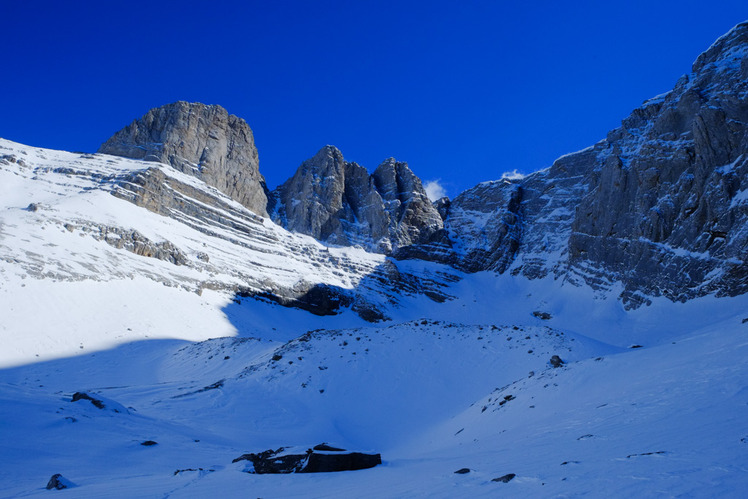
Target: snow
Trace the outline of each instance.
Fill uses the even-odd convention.
[[[146,338],[107,350],[25,365],[0,371],[0,436],[6,444],[0,476],[10,497],[46,494],[42,487],[52,473],[61,473],[77,485],[76,493],[86,497],[161,495],[195,498],[219,489],[228,497],[243,497],[248,489],[258,496],[307,497],[489,496],[500,493],[511,496],[607,494],[617,497],[646,494],[734,495],[746,486],[744,447],[748,372],[743,363],[748,347],[739,311],[745,311],[745,300],[724,303],[712,298],[692,307],[643,313],[651,323],[642,349],[622,348],[554,327],[557,316],[570,326],[573,321],[550,303],[551,322],[526,317],[522,326],[467,326],[430,320],[310,333],[304,341],[224,338],[201,343]],[[231,460],[246,452],[288,445],[310,446],[324,441],[358,450],[382,452],[384,465],[367,471],[307,476],[248,475]],[[69,401],[74,390],[126,406],[130,414],[103,412],[86,403]],[[705,311],[722,307],[724,318],[696,333],[678,328],[692,320],[705,324]],[[550,354],[559,354],[568,364],[556,370],[547,365]],[[595,335],[617,338],[616,321],[609,318],[611,328]],[[490,481],[509,472],[518,476],[507,485]],[[665,317],[682,317],[660,336]],[[452,473],[465,466],[474,471],[463,477]],[[140,445],[145,439],[159,442],[151,448]],[[525,300],[514,288],[515,304]],[[222,379],[221,388],[204,389]],[[174,476],[177,469],[198,469]]]
[[[568,153],[565,154],[557,158],[554,162],[554,163],[558,161],[566,158],[572,156],[585,152],[594,150],[594,146],[590,146],[580,150]]]
[[[739,205],[748,203],[748,188],[740,191],[732,198],[730,206],[731,209],[736,207]]]
[[[665,243],[655,242],[640,236],[639,241],[646,244],[657,247],[663,251],[677,256],[704,260],[708,260],[712,258],[708,251],[706,252],[695,252],[681,248],[673,247]]]
[[[665,100],[672,92],[672,90],[665,92],[648,99],[643,102],[642,107],[645,107],[650,105],[659,104],[665,101]]]
[[[682,304],[651,297],[652,305],[626,311],[618,300],[620,285],[601,292],[550,277],[535,280],[486,272],[467,275],[443,265],[416,260],[390,262],[398,272],[431,282],[451,298],[440,304],[423,295],[393,292],[369,280],[386,258],[355,248],[327,248],[304,236],[290,234],[266,220],[255,222],[256,238],[225,226],[209,225],[219,236],[208,235],[171,218],[159,216],[111,195],[106,177],[155,165],[96,154],[92,159],[0,141],[0,156],[11,153],[26,164],[0,164],[0,477],[3,498],[67,494],[73,497],[205,497],[219,492],[226,497],[379,497],[742,496],[748,487],[748,364],[748,295],[729,298],[702,297]],[[350,310],[324,318],[259,300],[236,298],[230,285],[269,283],[292,286],[303,280],[358,290],[367,299],[386,304],[387,323],[368,324]],[[381,452],[384,464],[365,471],[304,475],[253,475],[232,460],[244,453],[292,445],[304,449],[323,441],[353,450]],[[181,267],[116,248],[93,236],[97,226],[135,229],[154,242],[170,241],[192,259]],[[45,484],[57,472],[75,486],[64,492],[47,492]],[[71,396],[82,391],[104,402],[105,410]],[[167,169],[167,173],[204,190],[198,181]],[[224,215],[244,224],[239,206]],[[552,354],[566,361],[560,369],[549,366]],[[54,172],[59,167],[76,168],[82,175]],[[507,483],[492,481],[511,472],[517,476]],[[199,251],[211,256],[208,264],[194,258]],[[40,205],[37,211],[24,210],[32,202]]]

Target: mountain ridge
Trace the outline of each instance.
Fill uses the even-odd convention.
[[[725,38],[672,93],[647,101],[603,141],[560,159],[544,171],[481,183],[450,200],[425,203],[420,182],[407,165],[391,158],[372,174],[329,146],[301,167],[274,211],[234,190],[254,178],[254,194],[265,192],[252,163],[229,163],[229,152],[213,155],[232,135],[232,128],[210,129],[211,115],[221,123],[231,120],[214,107],[180,103],[162,121],[175,143],[142,144],[159,161],[41,149],[0,139],[0,441],[0,482],[9,497],[49,496],[47,487],[66,486],[74,497],[204,497],[220,492],[223,496],[354,497],[497,497],[686,495],[739,497],[747,488],[746,448],[748,292],[743,292],[747,196],[743,30]],[[240,456],[282,449],[346,448],[381,454],[382,464],[366,471],[264,476]],[[144,121],[124,134],[153,141],[162,131]],[[293,231],[270,220],[283,212],[288,223],[299,223]],[[317,230],[322,243],[302,230]]]
[[[520,273],[533,279],[550,274],[598,289],[610,289],[615,281],[625,283],[621,298],[627,306],[637,307],[650,301],[648,296],[663,296],[679,301],[712,293],[731,297],[748,291],[748,217],[745,200],[748,152],[748,23],[740,23],[695,60],[691,74],[681,77],[673,90],[646,101],[596,145],[558,158],[549,168],[518,178],[479,184],[441,205],[429,202],[420,180],[407,165],[391,158],[380,164],[372,174],[356,163],[346,161],[337,147],[325,146],[316,155],[302,163],[291,178],[270,193],[261,180],[250,184],[236,178],[260,176],[256,160],[249,161],[247,173],[225,180],[205,180],[236,199],[243,187],[256,190],[250,209],[292,231],[307,234],[324,243],[342,246],[357,246],[400,259],[416,258],[442,262],[466,272],[490,271]],[[172,122],[182,123],[192,114],[223,108],[198,104],[177,103],[155,109],[113,136],[99,151],[147,157],[148,143],[124,151],[118,144],[171,135],[180,146],[160,145],[162,149],[184,150],[180,127],[172,134]],[[217,137],[210,127],[204,130],[188,132],[188,144],[196,136]],[[156,159],[180,162],[164,152]],[[267,198],[267,208],[257,205]]]

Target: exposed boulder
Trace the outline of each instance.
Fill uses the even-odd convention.
[[[102,401],[91,396],[86,393],[82,392],[75,392],[72,397],[71,402],[76,402],[80,400],[86,400],[90,401],[92,405],[93,405],[99,409],[104,409],[105,405]]]
[[[46,486],[46,490],[61,490],[74,487],[75,484],[58,473],[51,476]]]
[[[306,466],[300,471],[304,473],[350,471],[372,468],[382,463],[380,454],[369,454],[358,452],[348,452],[332,453],[312,452]]]
[[[531,314],[535,317],[542,320],[549,320],[553,317],[550,313],[542,311],[535,311]]]
[[[244,471],[255,474],[277,474],[331,472],[367,469],[381,464],[381,455],[347,451],[321,444],[302,453],[294,453],[292,448],[286,448],[282,447],[276,450],[267,450],[260,453],[248,453],[236,458],[232,462],[248,461],[252,464]]]
[[[565,362],[557,355],[553,355],[550,360],[550,364],[553,368],[557,368],[562,366]]]
[[[508,483],[509,482],[517,476],[513,473],[509,473],[497,478],[492,479],[491,481],[494,482]]]
[[[230,114],[221,106],[179,101],[149,111],[143,116],[115,134],[100,147],[98,152],[108,154],[169,164],[181,172],[197,177],[242,204],[258,215],[267,216],[267,190],[264,178],[259,172],[259,160],[251,129],[244,120]]]
[[[113,400],[101,397],[94,397],[85,392],[75,392],[71,398],[70,401],[74,403],[81,401],[89,402],[94,407],[100,410],[105,410],[113,413],[122,414],[129,414],[129,410],[121,404]]]

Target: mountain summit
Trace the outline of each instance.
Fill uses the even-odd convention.
[[[272,195],[274,202],[273,219],[287,229],[309,235],[323,242],[339,245],[358,245],[372,251],[388,254],[399,248],[424,242],[443,228],[443,223],[437,211],[429,200],[420,180],[405,163],[391,158],[385,161],[370,176],[365,168],[355,163],[345,161],[342,154],[337,148],[327,145],[313,157],[303,162],[292,178],[277,188]]]
[[[252,131],[244,120],[229,114],[222,106],[180,101],[153,109],[114,135],[99,148],[100,153],[169,164],[181,172],[197,177],[245,206],[258,215],[267,215],[267,191],[264,178],[259,172],[259,161]]]

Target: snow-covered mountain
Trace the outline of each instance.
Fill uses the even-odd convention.
[[[452,199],[430,204],[418,177],[403,163],[387,159],[372,175],[330,145],[301,165],[295,176],[272,193],[265,187],[250,126],[219,107],[180,102],[156,109],[111,137],[97,155],[45,150],[0,139],[0,486],[0,497],[48,496],[47,481],[56,473],[72,497],[201,497],[220,491],[230,497],[322,497],[648,495],[739,496],[748,486],[748,369],[743,361],[748,351],[748,128],[748,22],[719,39],[669,93],[647,102],[602,141],[529,176],[485,182]],[[305,450],[321,443],[380,454],[384,463],[371,469],[327,474],[259,475],[239,456],[289,446]]]

